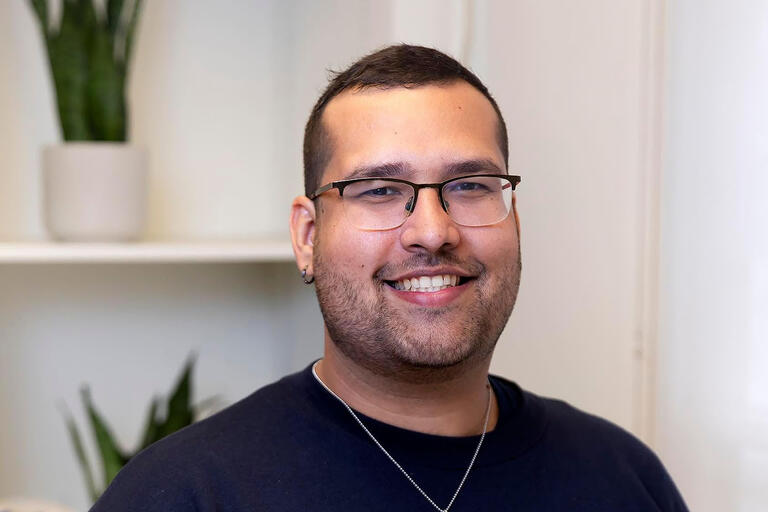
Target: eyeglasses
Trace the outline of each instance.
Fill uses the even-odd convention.
[[[355,227],[365,230],[387,230],[399,227],[415,209],[419,191],[425,188],[433,188],[437,190],[441,206],[454,222],[460,225],[474,227],[491,225],[499,222],[507,217],[511,209],[513,192],[516,186],[521,180],[521,176],[490,174],[475,174],[453,178],[439,183],[416,184],[405,180],[390,178],[363,178],[331,182],[319,188],[307,197],[312,200],[332,189],[338,189],[347,218]]]

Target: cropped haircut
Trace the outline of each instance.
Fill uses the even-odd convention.
[[[347,90],[359,90],[369,88],[389,89],[397,87],[412,88],[432,84],[446,85],[459,81],[465,81],[482,93],[490,102],[498,117],[497,135],[498,143],[504,158],[505,167],[508,166],[508,143],[506,125],[496,102],[479,78],[453,58],[435,49],[419,46],[402,44],[389,46],[374,52],[360,59],[342,72],[333,72],[329,85],[314,105],[305,128],[303,151],[305,195],[309,195],[321,185],[320,180],[326,167],[331,159],[333,142],[331,135],[323,124],[322,117],[326,106],[334,97]]]

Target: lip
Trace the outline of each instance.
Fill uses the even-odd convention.
[[[460,297],[474,283],[474,279],[460,285],[452,286],[436,292],[425,292],[398,290],[387,285],[384,287],[398,298],[410,303],[425,307],[435,308],[449,305]],[[428,274],[413,274],[416,275],[430,275]],[[436,273],[433,275],[438,275],[441,273]],[[401,279],[409,276],[405,275]]]

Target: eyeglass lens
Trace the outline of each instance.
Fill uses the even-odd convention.
[[[367,180],[351,183],[345,187],[342,200],[348,220],[359,229],[378,230],[391,229],[400,226],[410,214],[415,194],[414,188],[408,184],[386,180]],[[496,223],[506,218],[511,208],[513,188],[508,180],[496,177],[470,176],[446,183],[442,189],[442,196],[446,211],[453,221],[463,226],[482,226]]]

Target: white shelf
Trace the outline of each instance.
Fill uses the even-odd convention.
[[[0,264],[15,263],[205,263],[228,262],[288,262],[294,259],[291,243],[285,240],[264,240],[234,241],[183,241],[119,243],[67,243],[45,242],[22,242],[16,243],[0,242]]]

